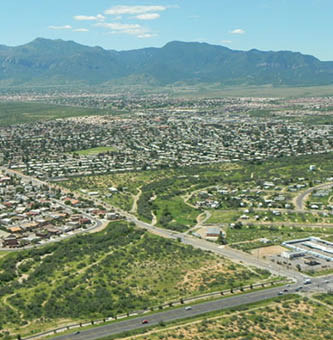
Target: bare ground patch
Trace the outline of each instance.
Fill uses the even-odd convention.
[[[267,246],[269,247],[264,247],[258,248],[251,250],[251,254],[257,257],[260,257],[267,256],[267,257],[281,254],[283,252],[289,250],[281,246]]]

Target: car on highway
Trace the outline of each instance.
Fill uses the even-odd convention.
[[[186,311],[192,310],[192,306],[186,306],[185,308],[185,312]]]
[[[312,283],[311,279],[306,279],[305,281],[304,279],[304,284],[311,284]]]
[[[295,291],[300,291],[303,287],[304,286],[300,286],[296,288]]]
[[[73,334],[76,335],[80,334],[80,331],[77,331]]]
[[[281,291],[277,294],[279,295],[283,295],[283,291]]]
[[[144,320],[140,323],[144,324],[148,324],[150,322],[148,320]]]

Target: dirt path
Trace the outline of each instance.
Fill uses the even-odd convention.
[[[4,305],[9,306],[7,307],[13,310],[20,315],[21,319],[24,319],[24,316],[22,312],[18,309],[12,305],[8,302],[8,299],[14,296],[17,293],[13,293],[11,294],[6,296],[1,300]],[[25,327],[29,325],[32,322],[28,322],[28,323]]]
[[[133,203],[132,207],[130,211],[130,213],[137,213],[137,203],[140,198],[140,197],[142,194],[142,192],[141,187],[136,189],[138,190],[138,191],[137,195],[133,195]]]
[[[152,220],[151,225],[155,226],[157,223],[157,218],[153,211],[151,211],[152,216],[153,216]]]
[[[101,256],[101,258],[85,267],[82,268],[77,271],[76,270],[76,275],[79,274],[81,274],[90,268],[98,264],[105,259],[105,258],[115,252],[113,251],[115,250],[111,250],[111,251],[106,253]]]
[[[185,234],[187,234],[193,231],[198,228],[202,227],[205,222],[211,217],[211,213],[207,210],[197,216],[196,221],[197,219],[197,224],[185,232]]]
[[[196,191],[189,192],[182,196],[183,199],[185,204],[195,209],[197,209],[197,207],[187,201],[194,195],[194,194],[198,192],[207,190],[211,188],[217,188],[217,186],[215,185],[211,186],[210,186],[203,188],[195,190]]]
[[[205,224],[205,223],[212,215],[210,211],[206,210],[202,213],[203,214],[198,215],[197,220],[197,226],[201,226]],[[205,215],[205,217],[202,216]]]
[[[156,226],[157,222],[157,217],[153,211],[151,209],[151,213],[153,217],[152,220],[151,224],[152,226]],[[157,196],[154,192],[154,194],[150,199],[151,203],[152,202],[157,199]]]
[[[185,204],[191,207],[192,208],[197,209],[197,207],[192,204],[188,202],[189,200],[192,196],[194,192],[192,193],[187,193],[186,195],[182,196],[183,199]]]

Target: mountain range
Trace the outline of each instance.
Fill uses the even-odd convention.
[[[26,85],[54,85],[85,84],[89,85],[108,84],[148,84],[161,86],[171,84],[219,83],[223,85],[261,85],[270,84],[276,86],[304,86],[333,84],[333,62],[324,62],[312,56],[290,51],[266,52],[253,49],[249,51],[233,50],[222,46],[212,45],[205,43],[173,41],[160,48],[147,48],[125,51],[106,50],[100,47],[88,47],[72,41],[54,40],[39,38],[23,46],[11,47],[0,45],[0,84],[13,86]]]

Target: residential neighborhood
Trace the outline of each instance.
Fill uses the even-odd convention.
[[[26,174],[43,179],[58,179],[74,176],[105,174],[115,172],[139,170],[229,162],[247,161],[258,162],[273,158],[323,153],[333,151],[333,133],[332,125],[309,125],[301,121],[286,120],[273,114],[264,118],[253,116],[250,110],[262,110],[274,107],[268,100],[235,99],[226,103],[218,110],[219,101],[209,100],[189,105],[185,108],[182,104],[153,109],[135,108],[132,117],[95,116],[68,118],[0,128],[0,159],[4,165],[12,169],[18,169]]]
[[[121,218],[117,213],[107,211],[102,207],[97,207],[93,202],[88,200],[75,198],[72,194],[63,192],[59,189],[45,185],[39,185],[34,182],[24,180],[19,176],[1,171],[0,176],[0,247],[5,248],[16,248],[29,247],[63,239],[81,232],[92,230],[99,227],[104,223],[102,219],[109,220],[113,220]]]

